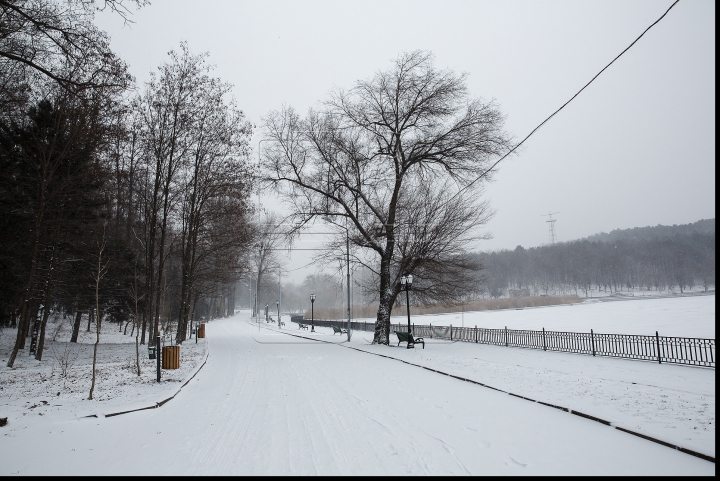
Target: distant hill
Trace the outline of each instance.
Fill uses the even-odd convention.
[[[712,219],[703,219],[691,224],[676,225],[668,226],[662,225],[643,227],[639,227],[628,229],[618,229],[614,230],[609,233],[600,233],[581,239],[593,242],[614,242],[620,240],[654,240],[681,235],[689,235],[695,232],[706,234],[715,234],[715,218]]]

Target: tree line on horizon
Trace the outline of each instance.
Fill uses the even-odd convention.
[[[593,292],[613,293],[639,291],[680,292],[699,286],[706,291],[715,285],[715,219],[706,219],[691,224],[632,228],[597,234],[578,240],[530,248],[519,246],[515,249],[472,253],[475,262],[484,268],[467,276],[469,287],[459,297],[425,301],[411,294],[411,304],[431,312],[450,312],[461,308],[462,303],[490,298],[496,299],[516,295],[539,296],[562,296],[575,295],[592,298]],[[283,282],[280,289],[278,276],[272,276],[260,288],[261,309],[269,302],[270,312],[274,317],[277,301],[282,297],[282,312],[305,312],[309,316],[309,293],[317,294],[316,312],[331,312],[338,318],[346,317],[347,301],[345,270],[336,265],[334,271],[309,275],[299,282]],[[352,310],[363,311],[363,317],[368,317],[368,309],[376,308],[378,303],[377,293],[370,287],[375,280],[371,271],[353,263],[351,285]],[[248,306],[250,301],[246,291],[241,291],[237,299],[242,306]],[[404,307],[404,296],[396,299],[395,307]]]
[[[564,294],[574,293],[589,297],[593,291],[618,292],[639,290],[652,291],[684,291],[700,285],[706,291],[715,285],[715,238],[714,219],[681,226],[660,226],[620,230],[579,240],[531,248],[519,246],[512,250],[476,254],[485,267],[484,274],[488,294],[492,297],[504,296],[513,290],[520,292],[526,290],[533,295]]]

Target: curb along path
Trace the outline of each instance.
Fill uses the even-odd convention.
[[[715,463],[715,457],[707,455],[660,440],[619,426],[615,426],[609,421],[574,410],[564,407],[536,400],[500,389],[491,386],[477,381],[416,364],[397,358],[387,355],[371,352],[344,344],[348,341],[334,342],[304,336],[263,326],[261,326],[267,329],[291,336],[323,343],[337,345],[364,353],[386,358],[390,359],[460,380],[508,394],[515,397],[547,406],[612,427],[618,430],[653,442],[708,461]]]
[[[100,416],[107,418],[130,413],[145,410],[159,408],[177,396],[181,391],[200,371],[205,365],[209,356],[209,340],[206,336],[205,346],[206,345],[204,358],[199,366],[194,371],[190,377],[170,396],[160,401],[158,401],[151,405],[139,408],[105,414],[93,414],[80,417],[81,418],[97,418]]]

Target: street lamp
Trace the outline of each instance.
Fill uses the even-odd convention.
[[[269,322],[268,318],[269,314],[269,305],[270,304],[266,303],[265,310],[265,320],[267,324]]]
[[[315,332],[314,329],[314,303],[316,296],[315,294],[311,294],[310,298],[311,300],[311,324],[312,322],[311,332]]]
[[[410,337],[411,333],[410,308],[409,305],[409,291],[411,287],[413,280],[413,275],[409,274],[405,276],[401,276],[400,282],[406,293],[407,314],[408,320],[408,334]],[[407,346],[408,350],[411,346],[410,342],[408,342]]]
[[[279,304],[279,300],[280,299],[276,300],[277,310],[278,317],[277,320],[278,324],[278,328],[281,328],[280,313]]]

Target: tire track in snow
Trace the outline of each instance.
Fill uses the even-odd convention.
[[[243,405],[256,406],[259,399],[259,388],[261,384],[257,368],[258,360],[254,352],[241,343],[236,346],[235,351],[240,350],[252,355],[240,356],[245,368],[232,370],[232,377],[221,385],[216,385],[205,395],[222,399],[219,406],[207,403],[204,409],[215,409],[216,412],[229,414],[229,418],[217,419],[213,428],[206,426],[206,434],[197,455],[208,461],[197,465],[197,474],[211,474],[227,472],[226,467],[238,458],[228,456],[226,446],[242,445],[246,439],[251,439],[251,426],[252,420],[247,409],[242,409]],[[221,346],[225,349],[217,349],[223,356],[218,356],[215,360],[220,366],[228,365],[233,358],[227,358],[228,351],[227,346]],[[237,337],[225,327],[225,332],[217,332],[218,336],[226,344],[231,337]],[[228,372],[219,367],[218,371]]]

